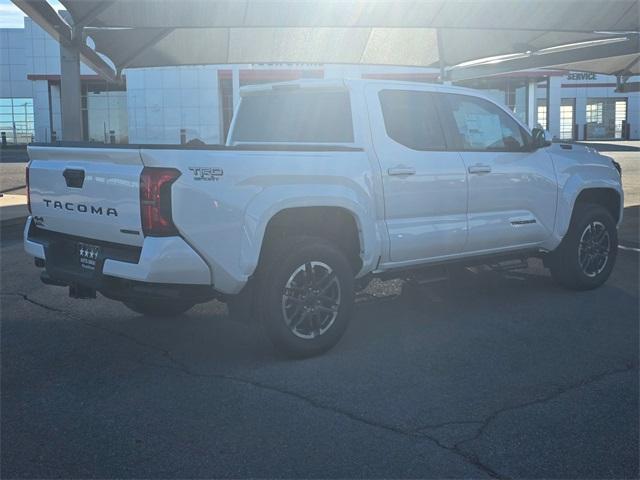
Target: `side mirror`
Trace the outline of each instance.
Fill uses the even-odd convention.
[[[551,145],[552,138],[549,132],[539,127],[536,127],[532,129],[533,146],[534,149],[542,148]]]

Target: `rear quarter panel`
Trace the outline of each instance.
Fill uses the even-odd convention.
[[[257,266],[264,234],[269,221],[279,211],[289,208],[312,206],[332,206],[345,208],[353,214],[359,227],[362,247],[363,272],[373,269],[380,255],[380,214],[375,210],[374,180],[371,166],[367,155],[362,151],[344,152],[228,151],[202,150],[142,150],[141,155],[145,166],[160,166],[178,168],[182,173],[172,188],[173,221],[185,239],[208,263],[212,271],[212,282],[220,292],[238,293]],[[216,174],[201,180],[196,168],[215,168]]]

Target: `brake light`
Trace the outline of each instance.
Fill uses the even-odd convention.
[[[171,236],[179,234],[172,220],[171,189],[171,185],[180,175],[179,170],[168,168],[161,168],[145,167],[141,173],[140,182],[140,205],[142,229],[145,236]]]
[[[26,167],[25,174],[25,179],[27,194],[27,207],[30,214],[32,213],[31,206],[30,192],[29,171],[29,162]]]

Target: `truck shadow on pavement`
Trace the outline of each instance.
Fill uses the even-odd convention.
[[[523,337],[529,336],[532,344],[542,336],[552,338],[566,330],[582,329],[585,334],[609,328],[618,321],[617,330],[637,337],[638,329],[633,319],[638,317],[638,299],[630,293],[619,288],[611,281],[598,289],[585,292],[569,291],[556,285],[537,261],[531,261],[530,269],[522,271],[496,272],[481,268],[464,270],[449,280],[417,287],[395,281],[374,285],[358,296],[353,319],[345,336],[338,346],[324,355],[326,359],[355,357],[371,354],[389,356],[389,350],[399,355],[408,350],[435,353],[441,350],[437,340],[457,338],[464,342],[478,336],[500,348],[501,342],[509,342],[504,333],[517,329]],[[139,316],[125,315],[128,329],[141,336],[152,330],[154,339],[163,338],[163,344],[197,369],[216,370],[222,365],[232,365],[236,368],[254,367],[287,361],[275,354],[258,325],[247,325],[231,321],[226,314],[226,306],[217,302],[197,306],[188,314],[172,319],[150,319]],[[320,357],[306,362],[323,362]],[[487,338],[488,332],[494,332],[494,338]],[[607,337],[612,335],[611,331],[603,332]],[[450,348],[464,348],[454,344]]]
[[[341,439],[356,429],[365,429],[355,449],[382,455],[394,477],[443,477],[457,458],[478,469],[456,475],[480,478],[480,471],[501,473],[497,477],[632,477],[637,470],[638,253],[621,251],[611,279],[600,289],[579,293],[557,287],[536,260],[524,271],[498,272],[476,269],[459,271],[448,281],[416,288],[402,288],[401,282],[376,283],[359,296],[351,324],[340,344],[324,355],[301,361],[279,359],[258,328],[230,321],[221,302],[198,305],[186,315],[173,318],[146,318],[103,298],[86,302],[68,299],[63,289],[40,285],[30,262],[17,245],[6,247],[3,263],[3,415],[15,421],[3,424],[5,445],[13,445],[4,471],[16,472],[31,460],[24,452],[38,451],[51,466],[33,466],[33,477],[86,477],[96,465],[111,465],[122,476],[162,476],[156,464],[166,469],[164,476],[207,476],[200,464],[218,467],[246,461],[246,451],[258,451],[246,476],[265,476],[265,458],[282,460],[282,456],[267,457],[266,444],[281,442],[289,460],[297,445],[311,444],[302,461],[319,456],[317,446],[336,445],[330,453],[349,452],[335,476],[359,476],[348,468],[354,454]],[[194,450],[183,445],[217,445],[218,440],[238,451],[238,457],[227,457],[212,449]],[[410,470],[413,444],[425,470]],[[131,450],[141,450],[153,463],[140,465]],[[385,450],[372,450],[376,441],[390,436]],[[141,443],[132,448],[130,441],[142,435]],[[242,448],[246,439],[256,442],[251,448]],[[173,460],[184,455],[190,460],[182,464]]]
[[[640,248],[640,205],[632,205],[624,208],[623,217],[623,221],[618,231],[619,241],[620,244],[628,247]]]

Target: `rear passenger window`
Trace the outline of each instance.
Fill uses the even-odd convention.
[[[453,118],[453,130],[452,134],[455,138],[455,142],[461,150],[486,151],[521,151],[525,149],[525,138],[518,123],[499,107],[484,99],[464,95],[452,94],[447,94],[448,108]]]
[[[379,97],[381,104],[385,127],[388,136],[395,141],[413,150],[446,150],[446,145],[440,124],[430,92],[397,90],[384,90],[379,92]]]
[[[354,139],[349,95],[347,91],[321,91],[309,89],[277,91],[248,95],[242,99],[233,133],[232,142],[262,143],[353,143]]]

